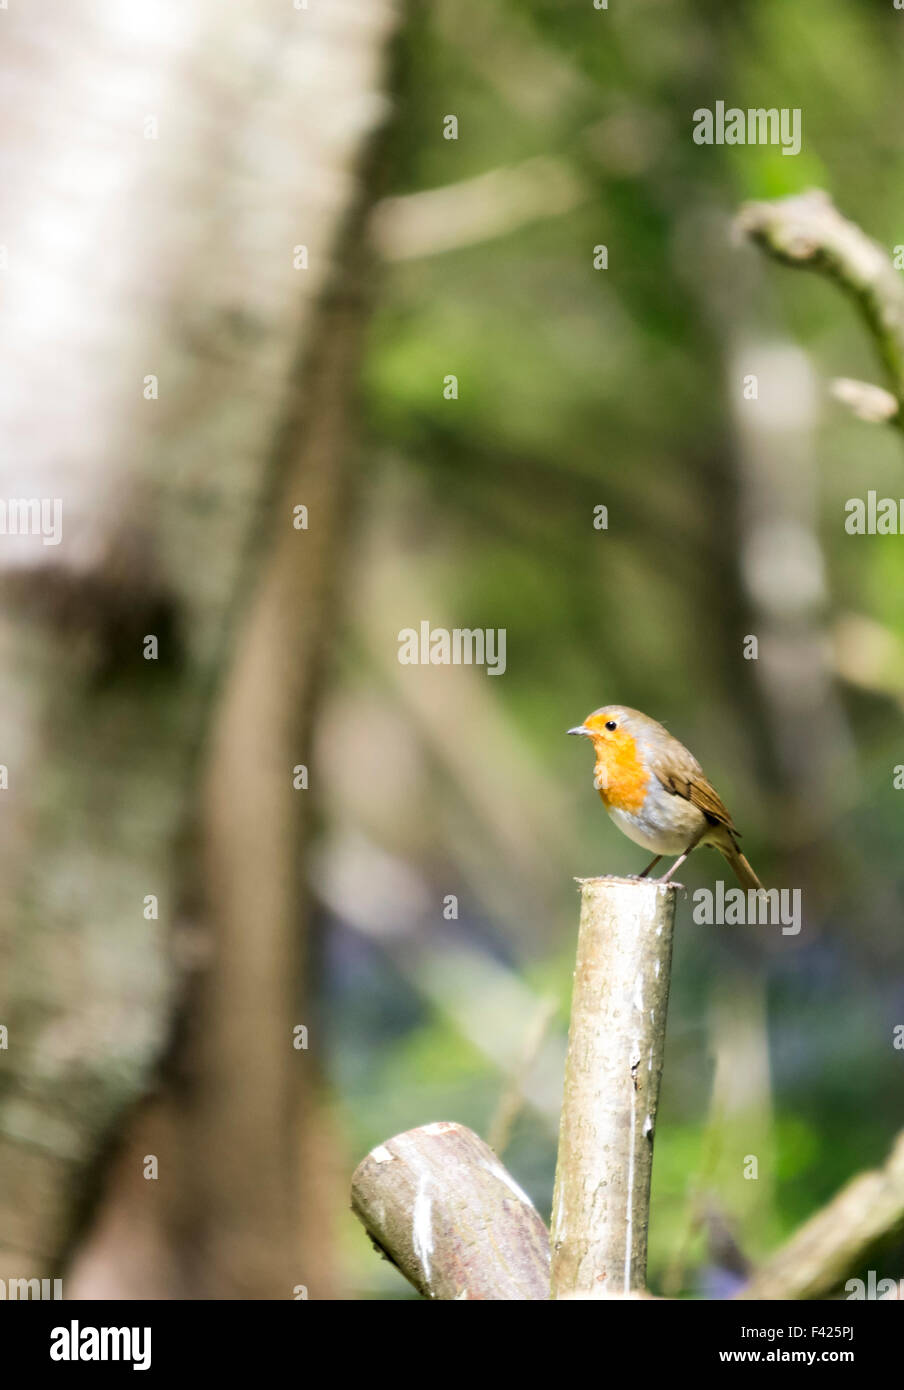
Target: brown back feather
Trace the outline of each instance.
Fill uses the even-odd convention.
[[[693,756],[679,744],[683,756],[675,757],[670,749],[667,755],[659,754],[650,759],[655,775],[666,790],[694,804],[711,820],[725,826],[733,837],[740,835],[726,807]]]

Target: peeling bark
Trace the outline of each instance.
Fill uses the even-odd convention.
[[[611,878],[584,879],[552,1219],[552,1297],[611,1297],[644,1289],[653,1144],[664,1051],[676,885]]]
[[[532,1203],[484,1141],[464,1126],[446,1122],[427,1125],[401,1134],[372,1150],[355,1171],[352,1181],[352,1207],[377,1247],[426,1298],[441,1300],[532,1300],[549,1298],[549,1251],[547,1230]]]

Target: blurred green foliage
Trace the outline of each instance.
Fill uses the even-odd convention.
[[[365,362],[366,446],[346,633],[337,658],[334,699],[370,699],[408,732],[424,785],[416,832],[383,807],[393,774],[333,810],[333,833],[359,829],[428,884],[431,905],[407,923],[425,959],[451,931],[471,946],[476,981],[483,956],[560,1003],[554,1033],[565,1034],[577,911],[572,875],[640,870],[644,857],[611,827],[590,787],[589,753],[562,734],[598,704],[625,701],[662,720],[697,753],[745,833],[745,849],[765,882],[802,887],[805,925],[800,936],[694,926],[688,901],[680,905],[651,1222],[651,1279],[685,1296],[700,1293],[717,1258],[697,1220],[701,1202],[714,1206],[749,1259],[758,1259],[860,1169],[881,1159],[902,1122],[902,1053],[892,1049],[892,1025],[902,1022],[900,835],[904,791],[893,791],[893,767],[904,760],[904,537],[848,537],[842,524],[849,495],[904,493],[900,443],[891,430],[858,422],[827,397],[834,374],[882,381],[870,342],[843,296],[820,279],[774,266],[730,234],[739,203],[820,186],[888,250],[904,239],[900,82],[904,18],[887,3],[649,0],[597,12],[587,0],[416,4],[402,43],[386,194],[412,200],[429,191],[544,157],[556,168],[549,201],[501,235],[478,229],[454,249],[387,261]],[[391,953],[333,917],[330,1026],[346,1143],[354,1160],[392,1132],[434,1119],[459,1119],[486,1134],[505,1083],[494,1060],[464,1035],[438,993],[428,999]],[[556,887],[524,910],[521,873],[481,826],[441,743],[432,746],[387,671],[394,661],[395,613],[380,632],[386,665],[361,636],[376,620],[362,598],[375,552],[410,597],[409,620],[506,628],[509,666],[498,680],[464,669],[442,673],[456,693],[475,680],[518,746],[563,829],[562,842],[526,845]],[[742,563],[758,507],[785,502],[745,449],[740,378],[750,344],[806,352],[818,396],[814,418],[797,423],[807,461],[795,521],[819,547],[825,585],[804,611],[766,614]],[[693,110],[722,98],[729,104],[802,108],[803,150],[794,158],[773,147],[697,147],[691,140]],[[505,1160],[548,1216],[555,1154],[555,1122],[528,1107],[519,1116]],[[487,769],[503,822],[536,835],[538,807],[519,799],[507,746]],[[406,1292],[354,1233],[347,1235],[351,1277],[362,1294]],[[789,722],[787,700],[821,662],[813,710],[836,731],[830,748]],[[801,679],[781,694],[762,670],[772,638],[801,643]],[[879,631],[882,661],[854,643],[853,672],[833,659],[839,623],[852,619]],[[698,853],[683,876],[690,891],[722,872],[714,856]],[[487,903],[463,864],[480,862],[511,913]],[[800,465],[780,430],[765,445],[779,472]],[[751,1026],[732,1036],[731,1006],[714,1022],[714,1001],[725,988]],[[752,1089],[744,1059],[760,1039],[770,1066]],[[738,1078],[713,1097],[716,1054]],[[460,894],[461,920],[442,921],[442,895]],[[741,659],[745,634],[760,634],[761,663]],[[743,1179],[743,1158],[759,1155],[759,1180]],[[458,115],[459,139],[442,138],[446,114]],[[608,507],[608,530],[593,529],[593,507]],[[447,373],[459,377],[458,400],[442,396]],[[469,740],[470,726],[448,723],[448,740]],[[595,245],[608,247],[609,269],[593,268]],[[882,1273],[902,1274],[900,1250]]]

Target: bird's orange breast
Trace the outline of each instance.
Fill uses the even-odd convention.
[[[618,738],[594,739],[596,759],[595,770],[595,784],[605,805],[624,812],[637,813],[642,809],[651,775],[639,756],[635,739],[625,731],[620,730]]]

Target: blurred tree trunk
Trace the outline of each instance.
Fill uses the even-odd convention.
[[[331,611],[329,587],[336,559],[342,554],[343,505],[348,506],[342,466],[348,446],[349,397],[356,374],[363,321],[359,236],[354,237],[342,294],[334,296],[324,314],[316,352],[304,375],[304,399],[311,402],[291,437],[295,458],[277,513],[278,529],[216,719],[201,808],[202,919],[216,930],[213,968],[200,978],[193,1036],[184,1060],[187,1086],[173,1093],[180,1111],[185,1183],[177,1198],[174,1233],[197,1264],[192,1283],[200,1296],[289,1296],[299,1283],[314,1297],[327,1297],[332,1291],[329,1215],[347,1204],[345,1174],[331,1209],[317,1199],[318,1153],[326,1125],[317,1094],[323,1040],[312,1018],[310,933],[302,932],[309,907],[299,854],[308,824],[309,797],[317,797],[315,768],[311,791],[293,789],[293,767],[307,764],[312,709]],[[310,508],[310,531],[297,533],[290,525],[293,504],[303,501]]]
[[[292,1025],[305,1023],[297,955],[303,792],[292,790],[292,766],[308,762],[306,736],[322,648],[325,603],[340,527],[347,388],[362,308],[343,273],[360,265],[356,242],[367,200],[361,160],[382,113],[381,80],[392,6],[358,1],[297,11],[278,0],[254,5],[164,0],[144,22],[133,6],[96,11],[86,0],[47,12],[9,11],[0,66],[16,104],[1,168],[7,201],[0,356],[0,420],[8,441],[0,471],[0,497],[62,500],[62,543],[0,534],[0,762],[9,769],[9,789],[0,791],[2,904],[0,1021],[9,1031],[0,1059],[0,1276],[56,1275],[103,1177],[101,1157],[151,1083],[164,1050],[177,1060],[178,1093],[144,1111],[120,1155],[100,1244],[130,1207],[159,1251],[164,1285],[173,1238],[195,1254],[178,1262],[184,1286],[154,1292],[289,1297],[308,1271],[296,1268],[300,1213],[320,1203],[302,1188],[316,1177],[298,1149],[316,1053],[293,1048]],[[192,900],[182,900],[193,853],[200,867]],[[294,504],[309,506],[309,530],[292,528]],[[143,1179],[146,1153],[161,1163],[157,1182]],[[115,1293],[94,1259],[93,1290]],[[144,660],[146,636],[159,638],[159,660]],[[192,1026],[170,1038],[176,1011]],[[305,245],[308,268],[296,268],[295,247]]]

